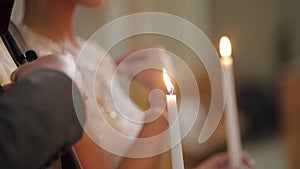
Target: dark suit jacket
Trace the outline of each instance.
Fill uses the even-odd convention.
[[[11,13],[13,7],[14,1],[15,0],[0,0],[0,34],[5,34],[7,31],[7,27],[8,29]]]
[[[76,87],[72,87],[72,82],[68,77],[61,73],[55,71],[43,70],[31,74],[24,78],[19,80],[11,89],[0,95],[0,169],[37,169],[49,164],[63,152],[71,147],[71,145],[81,138],[82,134],[82,128],[79,122],[84,123],[84,116],[85,108],[81,96]]]

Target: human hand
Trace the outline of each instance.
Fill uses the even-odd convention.
[[[222,153],[221,153],[214,155],[196,167],[195,169],[236,169],[229,166],[229,158],[228,153],[224,152]],[[242,159],[243,164],[245,165],[249,168],[255,168],[255,163],[253,159],[246,153],[244,153]]]
[[[129,78],[133,78],[147,87],[152,90],[155,89],[165,89],[162,76],[162,69],[165,67],[167,71],[172,72],[173,68],[172,62],[170,56],[165,49],[159,48],[148,48],[133,52],[123,57],[116,62],[118,65],[118,72],[122,75],[126,76]],[[162,80],[156,80],[160,78]]]
[[[9,83],[2,86],[2,87],[4,91],[9,90],[13,85],[13,83]]]
[[[165,97],[166,89],[163,79],[163,74],[162,70],[164,67],[168,71],[173,73],[173,67],[171,57],[164,48],[147,48],[145,49],[141,49],[124,56],[116,62],[118,64],[117,71],[122,75],[126,77],[131,81],[137,82],[148,89],[147,93],[149,100],[149,109],[146,110],[147,114],[146,121],[151,121],[156,118],[162,114],[166,117],[166,113],[163,113],[165,109],[166,103]]]
[[[11,78],[12,82],[16,82],[18,80],[35,71],[46,69],[58,71],[63,73],[73,80],[80,89],[81,87],[81,76],[78,71],[77,73],[76,71],[76,78],[75,76],[76,66],[74,58],[71,55],[67,54],[54,54],[56,55],[51,55],[42,57],[29,63],[22,65],[11,74]]]

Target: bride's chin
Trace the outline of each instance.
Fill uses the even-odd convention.
[[[102,6],[104,2],[104,0],[79,0],[81,4],[86,6],[94,8]]]

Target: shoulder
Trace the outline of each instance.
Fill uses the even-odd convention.
[[[97,57],[95,58],[104,57],[106,55],[108,55],[108,51],[105,49],[95,41],[89,40],[85,40],[78,37],[77,36],[77,41],[81,47],[81,52],[80,50],[79,56],[82,55],[89,55],[83,57]]]
[[[79,65],[86,66],[93,66],[99,67],[97,66],[104,67],[107,69],[114,68],[115,66],[115,64],[112,59],[108,51],[100,45],[95,41],[89,40],[88,41],[78,38],[78,41],[81,47],[81,49],[76,59],[76,60]]]

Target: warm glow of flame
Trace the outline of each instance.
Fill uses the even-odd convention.
[[[165,69],[164,67],[163,70],[163,74],[164,82],[169,93],[172,94],[173,94],[174,87],[168,75],[166,70]]]
[[[226,58],[231,57],[232,52],[232,48],[230,40],[227,36],[222,36],[220,40],[219,47],[220,52],[221,56],[225,58],[226,56]]]

